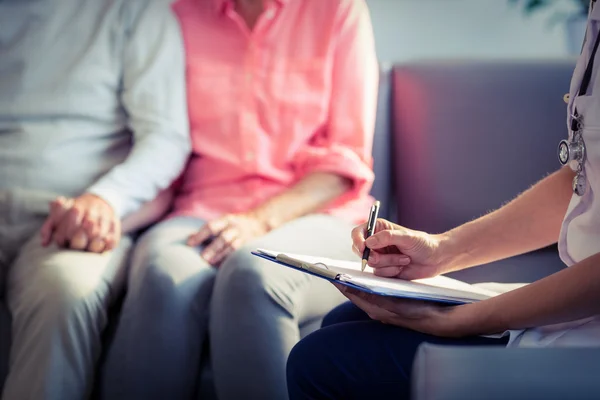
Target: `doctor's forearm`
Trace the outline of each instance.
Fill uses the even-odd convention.
[[[279,195],[272,198],[249,213],[260,220],[265,221],[274,229],[285,223],[294,219],[316,211],[343,194],[351,187],[351,181],[343,176],[331,173],[323,173],[317,172],[308,175],[293,186]]]
[[[447,233],[443,251],[451,257],[450,266],[451,270],[458,270],[498,260],[542,248],[557,242],[562,221],[572,195],[571,183],[574,175],[570,169],[564,168],[544,179],[503,207],[485,216],[454,229]]]
[[[455,308],[453,312],[462,325],[460,330],[463,335],[489,334],[501,332],[510,329],[522,329],[572,321],[600,314],[600,253],[557,273],[529,285],[484,301]]]

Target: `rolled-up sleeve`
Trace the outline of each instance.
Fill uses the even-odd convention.
[[[121,102],[127,114],[129,128],[133,133],[133,144],[131,152],[125,161],[111,170],[87,190],[101,197],[114,207],[116,213],[122,217],[136,210],[144,203],[151,200],[162,190],[168,187],[182,172],[190,151],[190,142],[187,115],[185,89],[185,66],[183,45],[179,25],[166,0],[146,0],[126,3],[136,6],[128,11],[132,21],[124,48]]]
[[[355,195],[368,193],[372,185],[374,178],[372,167],[372,149],[375,121],[378,81],[378,66],[371,22],[367,6],[364,0],[342,0],[334,32],[333,62],[331,84],[331,97],[327,124],[313,139],[309,144],[300,149],[296,158],[299,174],[303,176],[312,172],[331,172],[352,179],[352,190]]]

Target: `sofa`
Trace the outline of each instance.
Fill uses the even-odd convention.
[[[539,61],[434,61],[381,65],[380,84],[375,139],[373,151],[376,178],[372,191],[373,196],[382,201],[381,215],[411,228],[437,233],[468,221],[500,206],[541,178],[557,169],[556,144],[566,135],[564,95],[568,90],[574,59]],[[469,380],[456,381],[439,378],[456,376],[451,373],[457,364],[469,372],[484,362],[491,374],[505,374],[505,359],[530,359],[532,364],[570,361],[574,368],[585,368],[572,363],[582,352],[567,350],[561,352],[541,351],[539,359],[519,349],[509,351],[500,358],[495,350],[465,348],[453,351],[433,346],[421,349],[415,368],[415,387],[428,389],[414,392],[417,399],[473,398]],[[564,268],[554,246],[539,251],[451,275],[456,278],[471,282],[531,282]],[[5,372],[9,338],[8,314],[0,300],[0,387]],[[209,359],[206,353],[198,398],[207,399],[215,398]],[[317,322],[301,328],[304,335],[319,327]],[[440,396],[452,383],[455,397]],[[478,380],[478,388],[483,388],[493,375]],[[528,363],[529,376],[536,375],[536,369]],[[527,390],[527,382],[519,381],[518,389]],[[536,376],[539,381],[547,369],[541,368]],[[518,382],[507,381],[505,388]],[[438,356],[444,359],[444,363],[437,363]]]

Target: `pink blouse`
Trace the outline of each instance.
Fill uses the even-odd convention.
[[[180,192],[175,202],[175,214],[196,216],[208,220],[223,214],[248,211],[285,190],[311,172],[329,172],[347,177],[353,181],[352,189],[320,211],[339,216],[353,222],[365,221],[372,201],[368,194],[373,181],[371,152],[375,119],[378,70],[370,19],[365,0],[273,0],[260,17],[254,29],[250,31],[229,0],[180,0],[173,6],[181,24],[187,56],[188,101],[193,153],[183,178]]]

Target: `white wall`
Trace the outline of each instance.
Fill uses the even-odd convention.
[[[549,58],[568,55],[566,37],[563,24],[553,26],[550,22],[552,11],[542,12],[530,17],[524,15],[522,10],[509,5],[507,0],[367,0],[373,22],[379,59],[383,61],[401,61],[428,58],[472,58],[476,57],[499,58]]]

